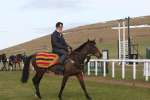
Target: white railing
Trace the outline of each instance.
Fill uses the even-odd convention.
[[[95,67],[94,71],[96,76],[98,75],[98,62],[102,62],[103,66],[102,65],[103,69],[103,75],[105,78],[107,74],[106,73],[106,63],[108,62],[112,64],[112,78],[115,78],[115,63],[120,63],[121,65],[121,75],[122,79],[125,79],[125,68],[127,63],[131,62],[134,64],[132,65],[133,71],[133,80],[135,80],[137,75],[137,69],[136,67],[137,63],[143,63],[143,69],[145,69],[145,73],[142,74],[145,76],[145,81],[148,81],[149,79],[149,73],[150,69],[149,71],[150,60],[146,59],[128,59],[124,60],[118,59],[110,59],[106,60],[100,59],[91,59],[88,64],[88,75],[91,75],[91,67],[90,63],[93,62],[95,62]]]

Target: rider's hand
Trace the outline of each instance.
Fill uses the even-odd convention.
[[[72,47],[68,46],[68,51],[71,52],[72,52]]]

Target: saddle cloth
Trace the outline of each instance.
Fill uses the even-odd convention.
[[[36,57],[36,63],[38,67],[43,68],[48,68],[52,66],[53,65],[57,64],[59,59],[59,56],[57,54],[45,52],[39,52],[41,53],[37,53],[35,59]]]

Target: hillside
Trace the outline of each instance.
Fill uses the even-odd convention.
[[[118,30],[111,29],[113,28],[111,27],[116,27],[118,26],[118,22],[120,19],[117,20],[109,21],[101,23],[92,24],[83,26],[76,27],[68,30],[65,30],[64,33],[67,33],[64,36],[69,44],[74,48],[75,48],[81,44],[89,38],[92,39],[96,39],[98,47],[101,49],[107,48],[108,49],[109,49],[111,57],[116,57],[117,49]],[[12,54],[13,53],[23,53],[24,51],[28,53],[32,53],[37,51],[50,50],[51,48],[50,39],[50,35],[46,35],[48,36],[41,37],[37,39],[32,40],[28,42],[5,49],[0,51],[2,53]],[[135,28],[131,29],[131,34],[138,44],[139,42],[139,47],[141,55],[144,56],[146,47],[150,46],[150,27],[142,27],[138,28]],[[150,16],[145,16],[143,17],[136,17],[131,19],[131,26],[144,25],[150,25]]]

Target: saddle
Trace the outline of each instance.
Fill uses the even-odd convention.
[[[59,55],[58,55],[54,53],[44,52],[39,52],[41,53],[37,53],[35,57],[36,59],[36,63],[38,67],[43,68],[47,68],[51,67],[56,64],[59,64],[59,59],[60,59]]]

